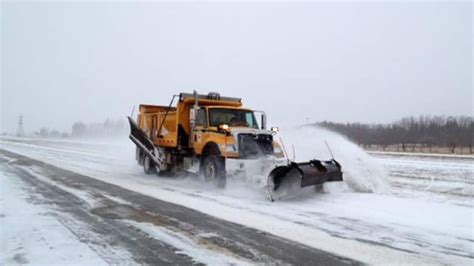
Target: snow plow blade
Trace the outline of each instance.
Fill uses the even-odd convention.
[[[268,197],[273,201],[289,195],[290,196],[296,193],[304,187],[321,184],[326,182],[343,181],[341,166],[335,159],[327,161],[312,160],[308,162],[300,163],[291,162],[290,164],[277,167],[271,171],[268,177]]]

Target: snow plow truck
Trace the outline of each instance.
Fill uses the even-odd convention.
[[[317,185],[333,181],[342,181],[341,165],[334,159],[324,161],[316,160],[300,163],[292,162],[288,159],[283,146],[275,140],[278,128],[267,129],[265,112],[244,108],[240,98],[228,97],[221,97],[219,93],[199,94],[195,91],[192,93],[182,93],[173,96],[169,105],[163,106],[140,104],[137,119],[128,116],[131,130],[130,138],[136,146],[136,161],[142,166],[146,174],[174,175],[179,172],[191,172],[220,187],[225,187],[227,178],[231,176],[251,176],[258,180],[265,188],[268,198],[273,201],[279,199],[304,187]]]

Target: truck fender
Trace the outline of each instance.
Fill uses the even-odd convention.
[[[200,165],[201,167],[205,159],[208,155],[216,155],[220,156],[221,154],[219,147],[215,142],[208,142],[204,147],[201,154]]]

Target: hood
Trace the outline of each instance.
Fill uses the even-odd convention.
[[[258,129],[246,127],[231,127],[230,130],[231,134],[235,136],[241,133],[252,134],[263,134],[272,135],[276,132],[274,132],[270,130],[262,129]]]

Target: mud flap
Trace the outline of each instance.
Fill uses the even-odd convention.
[[[336,160],[324,161],[312,160],[308,162],[298,163],[292,162],[287,165],[277,167],[271,171],[268,177],[267,193],[270,200],[274,201],[283,197],[290,196],[296,193],[304,187],[321,184],[326,182],[343,181],[341,166]]]

